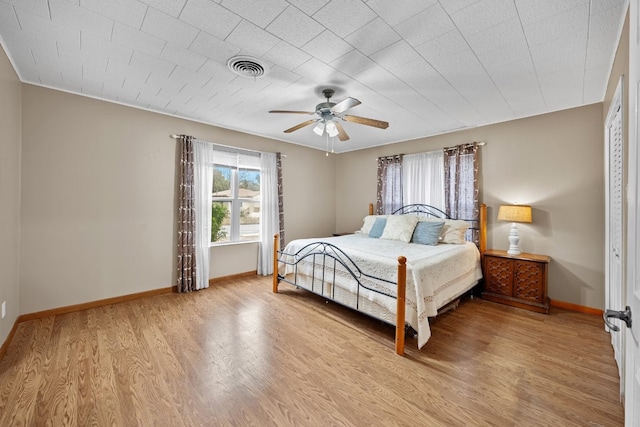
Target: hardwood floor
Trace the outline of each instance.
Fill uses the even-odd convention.
[[[417,350],[415,338],[407,337],[406,357],[394,355],[394,328],[282,283],[280,294],[272,294],[270,278],[257,277],[220,283],[206,290],[188,294],[168,294],[21,323],[0,365],[0,425],[107,426],[151,425],[360,426],[623,426],[623,413],[619,400],[619,381],[611,347],[599,317],[552,308],[548,316],[477,299],[463,301],[456,311],[450,311],[432,321],[432,338],[422,350]]]

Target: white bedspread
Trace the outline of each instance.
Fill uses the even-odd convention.
[[[430,337],[428,318],[436,315],[438,309],[475,285],[482,277],[479,251],[473,243],[458,245],[440,244],[436,246],[423,245],[390,240],[372,238],[361,234],[348,235],[328,238],[298,239],[288,244],[284,250],[285,254],[294,254],[309,243],[318,242],[330,243],[342,249],[364,273],[391,281],[395,284],[367,279],[360,280],[366,285],[396,296],[396,289],[398,257],[404,255],[407,259],[406,313],[406,322],[418,332],[418,348],[424,346]],[[373,292],[360,290],[360,297],[365,298],[396,314],[396,299]],[[352,293],[357,292],[357,284],[342,266],[337,266],[335,285]],[[298,265],[298,275],[312,275],[312,260],[308,259]],[[294,266],[280,264],[279,273],[289,275],[294,272]],[[332,282],[333,276],[325,273],[325,282]],[[304,288],[309,288],[303,281],[299,280],[299,285]],[[293,257],[284,257],[280,259],[293,261]],[[347,301],[346,305],[354,306]]]

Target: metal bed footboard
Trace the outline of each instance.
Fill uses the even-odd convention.
[[[406,325],[405,316],[406,274],[406,257],[398,257],[398,271],[397,282],[377,277],[363,272],[358,266],[348,255],[335,245],[324,242],[314,242],[306,245],[295,253],[286,253],[278,248],[278,235],[274,235],[274,259],[273,292],[278,293],[278,283],[282,281],[298,287],[299,264],[303,262],[308,262],[313,273],[311,277],[311,289],[305,286],[303,288],[308,291],[350,308],[360,311],[360,302],[361,290],[365,289],[396,300],[396,353],[402,355],[404,351],[404,337]],[[356,287],[355,307],[345,303],[335,298],[336,275],[343,272],[353,280]],[[368,280],[371,282],[378,281],[396,286],[396,295],[363,283]],[[289,280],[285,274],[280,274],[279,268],[281,264],[293,266],[293,280]],[[386,323],[391,323],[387,320],[379,318]],[[369,313],[365,313],[375,318],[377,317]]]

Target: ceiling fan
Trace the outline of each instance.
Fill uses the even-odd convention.
[[[384,121],[356,116],[343,114],[347,110],[361,104],[359,100],[349,97],[338,103],[331,102],[330,100],[334,93],[333,89],[324,89],[322,92],[327,101],[316,105],[316,110],[312,112],[306,111],[272,110],[268,113],[283,113],[317,115],[317,118],[308,120],[286,130],[283,133],[290,133],[309,125],[317,123],[313,130],[317,134],[321,136],[325,133],[331,137],[338,136],[340,141],[347,141],[349,137],[339,121],[346,121],[370,126],[382,129],[386,129],[390,124]]]

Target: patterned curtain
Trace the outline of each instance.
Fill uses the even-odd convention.
[[[279,247],[284,249],[285,241],[284,216],[283,201],[283,191],[282,170],[281,153],[277,152],[276,155],[277,181],[278,193],[278,199],[279,221]]]
[[[195,213],[194,198],[195,194],[194,183],[194,154],[193,143],[194,138],[190,136],[181,135],[178,140],[180,147],[180,175],[178,221],[178,263],[177,286],[178,292],[188,292],[196,290],[196,267],[195,244]]]
[[[468,220],[479,220],[479,145],[475,142],[471,144],[464,144],[444,149],[445,189],[445,212],[452,218]],[[470,229],[468,239],[477,242],[479,238],[479,229]]]
[[[381,157],[377,159],[377,201],[376,214],[390,214],[402,206],[402,164],[403,154]]]

